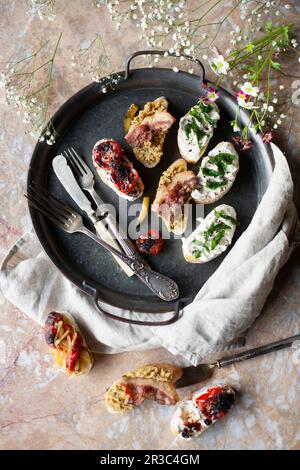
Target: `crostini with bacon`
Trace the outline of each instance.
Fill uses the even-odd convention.
[[[72,316],[68,314],[64,313],[51,312],[49,313],[44,326],[45,335],[45,339],[55,360],[56,366],[65,369],[69,375],[76,376],[86,374],[90,371],[93,363],[93,358],[91,353]]]

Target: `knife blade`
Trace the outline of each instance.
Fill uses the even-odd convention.
[[[107,229],[104,223],[101,221],[92,207],[91,203],[82,190],[75,178],[71,169],[68,164],[67,159],[62,155],[57,155],[52,162],[53,169],[57,177],[65,189],[81,210],[85,212],[94,225],[97,235],[112,246],[122,252],[123,251],[117,241],[115,240]],[[117,256],[113,255],[115,259],[127,275],[131,276],[135,273],[121,260]]]
[[[268,344],[245,350],[241,352],[220,359],[214,363],[205,363],[194,366],[186,367],[182,368],[182,376],[175,383],[176,388],[181,388],[198,383],[210,377],[216,369],[231,365],[263,355],[277,351],[286,348],[293,347],[297,347],[297,344],[300,340],[300,334],[298,334]]]

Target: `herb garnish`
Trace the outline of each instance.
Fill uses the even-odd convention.
[[[230,226],[222,222],[217,224],[213,223],[210,226],[204,233],[205,245],[207,245],[210,236],[211,237],[216,231],[217,233],[211,243],[211,247],[209,251],[213,251],[223,238],[226,230],[231,229],[231,226]]]
[[[224,230],[232,228],[230,226],[222,222],[217,224],[213,223],[211,225],[204,233],[204,237],[206,242],[210,236],[213,235],[214,232],[218,232]]]
[[[216,247],[224,237],[226,230],[231,229],[231,226],[227,224],[222,222],[218,223],[213,222],[208,228],[207,230],[203,232],[204,242],[194,239],[192,243],[195,245],[199,245],[205,249],[209,253],[216,248]],[[197,249],[194,253],[195,258],[199,258],[202,254],[201,250]],[[212,240],[211,243],[209,238],[216,234]],[[215,215],[216,213],[218,211],[215,211]],[[209,243],[211,244],[209,248]]]
[[[206,176],[210,176],[215,177],[221,176],[221,173],[218,171],[213,170],[206,167],[203,167],[201,170],[202,174]]]
[[[224,178],[222,182],[210,181],[212,180],[207,181],[206,183],[206,187],[213,190],[217,189],[227,184],[227,180]]]
[[[206,134],[203,130],[199,128],[199,127],[195,121],[191,121],[191,122],[186,123],[184,127],[184,131],[187,137],[190,138],[191,131],[192,132],[196,135],[196,136],[198,144],[203,138]]]
[[[235,159],[235,155],[229,153],[220,153],[216,155],[209,158],[208,163],[214,165],[218,168],[218,172],[214,170],[209,169],[205,167],[201,169],[202,173],[206,176],[219,177],[223,176],[222,181],[216,181],[208,180],[205,186],[208,188],[213,190],[221,187],[227,184],[227,180],[224,176],[226,172],[227,165],[232,163]]]
[[[225,230],[221,230],[213,239],[211,243],[211,250],[214,250],[219,243],[220,243],[223,238],[225,234]]]
[[[215,108],[210,104],[205,104],[201,98],[197,104],[189,111],[188,115],[191,116],[192,120],[186,123],[184,127],[184,132],[189,140],[192,131],[196,136],[198,144],[199,145],[205,136],[211,134],[210,126],[215,128],[217,124],[217,120],[209,116],[209,113]]]
[[[214,212],[217,218],[222,218],[229,221],[230,222],[234,225],[237,225],[237,220],[223,212],[224,211],[219,211],[215,210]]]

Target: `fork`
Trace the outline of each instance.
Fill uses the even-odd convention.
[[[85,234],[109,252],[119,257],[124,263],[128,265],[137,276],[159,297],[163,300],[168,301],[176,300],[179,296],[179,290],[177,284],[171,279],[154,271],[144,262],[142,257],[136,258],[131,258],[125,254],[119,251],[98,237],[92,232],[84,226],[81,215],[69,206],[63,203],[51,193],[37,183],[33,182],[28,187],[28,191],[26,197],[32,206],[64,231],[68,233],[75,233],[77,232]]]
[[[117,223],[113,215],[109,212],[105,211],[103,207],[105,204],[95,190],[94,187],[95,182],[93,174],[89,167],[76,151],[73,147],[69,147],[64,153],[69,162],[82,189],[88,191],[99,209],[100,215],[104,217],[103,221],[107,222],[108,227],[116,238],[126,254],[132,257],[137,257],[137,252],[132,242],[128,240],[125,234]]]

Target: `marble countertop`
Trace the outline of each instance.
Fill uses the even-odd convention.
[[[149,403],[123,416],[109,414],[104,405],[103,392],[122,372],[146,362],[175,360],[163,349],[150,351],[97,356],[94,367],[89,376],[73,380],[53,368],[41,328],[15,307],[7,302],[0,293],[1,312],[0,329],[0,449],[217,449],[300,449],[299,417],[300,413],[299,395],[300,359],[292,350],[285,350],[217,371],[212,381],[228,381],[240,392],[237,404],[230,416],[207,431],[199,438],[189,442],[175,440],[168,428],[173,409]],[[86,8],[83,0],[72,1],[72,9],[64,8],[54,22],[42,21],[25,13],[25,2],[0,0],[1,11],[0,30],[2,56],[7,59],[20,50],[23,41],[36,41],[41,35],[47,37],[56,35],[63,29],[64,51],[100,30],[110,44],[114,64],[120,70],[124,57],[130,52],[139,49],[139,39],[130,32],[121,40],[108,19],[91,8]],[[6,107],[3,91],[1,89],[0,127],[0,192],[1,202],[0,225],[0,259],[24,231],[31,228],[26,202],[23,196],[28,166],[35,140],[25,134],[26,128],[13,109]],[[252,347],[279,339],[300,332],[300,250],[298,249],[280,272],[273,290],[262,313],[247,335],[247,346]],[[295,199],[299,207],[300,177],[300,162],[298,148],[300,142],[299,105],[293,108],[284,127],[276,137],[276,142],[285,152],[295,179]],[[59,83],[55,106],[59,106],[70,96],[89,81],[70,68],[62,51],[59,55],[57,78]],[[285,78],[286,94],[292,94],[292,81]],[[227,37],[231,25],[224,25],[223,37]],[[189,391],[182,388],[179,393],[183,398]],[[59,2],[61,10],[67,2]]]

